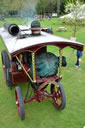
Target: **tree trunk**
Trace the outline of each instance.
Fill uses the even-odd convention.
[[[57,15],[59,18],[60,14],[60,10],[61,0],[57,0]]]
[[[75,24],[74,29],[73,37],[76,37],[77,27]]]

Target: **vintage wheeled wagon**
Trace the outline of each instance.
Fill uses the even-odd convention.
[[[70,47],[74,49],[79,49],[77,50],[83,51],[84,44],[62,38],[45,32],[44,28],[40,28],[39,24],[35,21],[31,23],[31,27],[29,30],[27,27],[23,26],[18,26],[14,24],[10,24],[6,23],[3,28],[0,29],[0,34],[6,49],[1,52],[3,70],[4,72],[4,76],[6,83],[10,89],[11,89],[13,85],[21,83],[29,82],[34,92],[34,95],[28,97],[29,92],[29,88],[28,86],[27,91],[25,99],[23,99],[23,98],[20,86],[16,86],[15,92],[17,109],[18,110],[18,114],[21,120],[25,119],[24,103],[27,103],[32,101],[36,101],[40,102],[45,99],[50,98],[52,98],[53,102],[55,106],[58,110],[62,110],[65,108],[66,104],[66,100],[65,93],[63,87],[60,82],[61,78],[61,67],[67,65],[66,59],[62,54],[62,50],[67,47]],[[59,57],[58,57],[52,53],[47,51],[47,46],[50,46],[48,45],[58,47],[59,51]],[[49,93],[46,86],[50,86],[50,91]]]

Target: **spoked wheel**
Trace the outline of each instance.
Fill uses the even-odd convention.
[[[7,50],[2,50],[1,54],[2,58],[2,64],[3,68],[4,76],[6,83],[9,88],[12,88],[12,76],[10,70],[9,72],[10,68],[10,60],[8,55],[6,51]]]
[[[24,120],[25,117],[24,104],[22,93],[20,87],[16,87],[15,91],[16,101],[17,108],[18,114],[21,120]]]
[[[51,87],[51,93],[53,96],[53,102],[55,106],[58,110],[63,110],[65,108],[66,104],[66,98],[64,90],[60,82],[57,83],[56,81],[56,84],[53,84],[52,82]]]

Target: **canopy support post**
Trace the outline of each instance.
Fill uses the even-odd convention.
[[[61,77],[61,73],[62,61],[62,49],[59,49],[59,77]]]
[[[33,82],[36,82],[36,77],[35,64],[35,53],[33,51],[32,55],[32,59],[33,71]]]

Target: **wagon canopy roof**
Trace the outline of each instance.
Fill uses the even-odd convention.
[[[23,38],[21,39],[16,36],[13,36],[8,33],[4,28],[1,28],[0,30],[0,34],[6,47],[10,54],[14,53],[20,50],[27,49],[32,50],[30,51],[35,51],[36,48],[41,47],[47,45],[55,45],[60,48],[63,48],[68,46],[79,50],[82,51],[83,51],[83,48],[85,46],[81,43],[70,40],[63,38],[50,34],[41,31],[41,35],[33,35],[31,34],[31,30],[27,31],[22,31],[21,34],[27,34],[29,35],[25,38]],[[27,27],[21,26],[19,26],[21,30],[22,29],[27,29]]]

